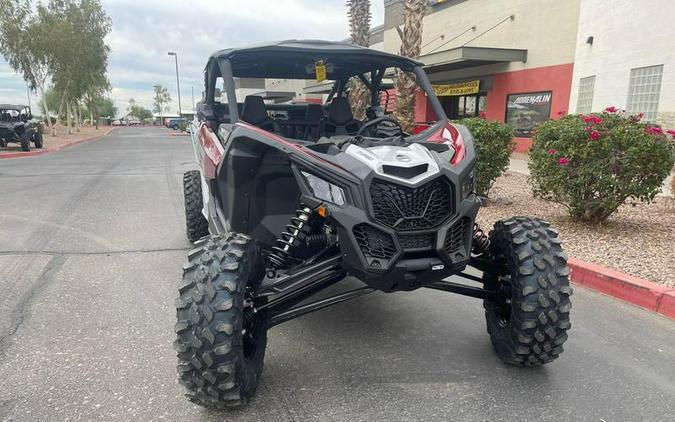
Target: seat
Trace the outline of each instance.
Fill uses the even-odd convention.
[[[305,123],[306,125],[302,134],[302,139],[309,141],[316,141],[319,137],[319,126],[324,116],[323,106],[319,104],[313,103],[308,103],[305,114]]]
[[[250,95],[246,97],[244,103],[241,115],[242,120],[255,126],[267,131],[277,133],[281,133],[279,124],[274,120],[269,117],[263,98],[259,96]]]
[[[322,119],[319,126],[319,131],[320,135],[328,137],[336,135],[352,135],[356,134],[362,125],[361,121],[354,119],[349,103],[347,98],[334,98],[330,104],[327,117]]]

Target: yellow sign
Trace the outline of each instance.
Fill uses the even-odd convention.
[[[316,82],[322,82],[327,79],[326,78],[326,66],[324,60],[320,60],[316,62],[315,63]]]
[[[479,92],[480,81],[478,80],[465,82],[452,84],[438,85],[433,85],[434,92],[438,96],[457,96],[475,94]]]

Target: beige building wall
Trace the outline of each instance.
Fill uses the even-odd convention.
[[[478,47],[528,49],[528,59],[526,63],[516,62],[498,67],[499,71],[511,71],[573,62],[574,58],[579,10],[579,0],[449,0],[444,3],[429,7],[423,23],[422,55],[454,48],[465,45]],[[389,22],[385,22],[385,29],[383,39],[384,50],[395,53],[399,51],[401,42],[395,27],[397,14],[402,12],[402,0],[386,0],[385,7],[389,9],[389,15],[385,10],[385,19],[389,18]],[[513,20],[508,18],[514,16]]]
[[[668,128],[675,128],[675,0],[612,0],[610,4],[596,0],[582,0],[578,34],[576,42],[576,52],[570,110],[576,111],[578,99],[580,78],[595,76],[591,111],[602,111],[607,105],[625,109],[627,101],[631,69],[648,66],[663,65],[663,70],[656,122]],[[592,45],[586,42],[591,35],[593,39]]]

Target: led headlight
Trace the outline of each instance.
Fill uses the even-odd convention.
[[[475,182],[474,169],[472,169],[467,175],[463,181],[461,185],[462,193],[462,199],[468,197],[475,189]]]
[[[338,205],[345,205],[345,195],[343,189],[320,178],[304,171],[301,172],[315,197],[322,200]]]

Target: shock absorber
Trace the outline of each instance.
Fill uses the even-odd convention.
[[[472,250],[473,254],[480,255],[489,251],[490,244],[490,239],[488,235],[477,225],[479,224],[474,223],[473,231]]]
[[[305,243],[305,239],[307,235],[307,228],[313,211],[302,203],[300,207],[291,218],[289,223],[276,241],[276,245],[272,248],[271,252],[268,256],[269,263],[273,270],[283,269],[289,267],[293,258],[293,250]]]

